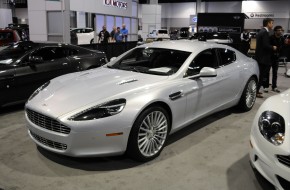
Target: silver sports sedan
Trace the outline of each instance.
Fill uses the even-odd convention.
[[[187,41],[166,41],[164,42],[156,42],[139,46],[113,59],[106,65],[96,69],[64,75],[47,82],[32,94],[25,106],[28,132],[33,141],[39,146],[53,152],[74,157],[119,155],[126,152],[133,159],[141,161],[148,161],[158,156],[163,148],[169,135],[186,126],[210,114],[233,106],[237,106],[244,111],[250,110],[254,105],[256,98],[256,89],[259,73],[256,61],[247,57],[238,51],[228,46],[214,43]]]

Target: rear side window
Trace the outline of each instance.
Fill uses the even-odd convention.
[[[89,33],[93,31],[92,29],[85,29],[85,33]]]
[[[44,61],[47,61],[57,59],[63,58],[67,56],[63,48],[59,47],[44,47],[46,48],[42,48],[37,51],[33,53],[33,56],[38,56],[42,57]]]
[[[159,30],[158,33],[161,34],[168,34],[168,31],[166,30]]]
[[[220,66],[224,66],[232,63],[235,61],[236,61],[236,56],[235,52],[228,49],[219,48],[218,50],[219,56],[220,54],[220,59],[221,61]]]
[[[13,40],[13,33],[11,32],[0,32],[0,40],[9,40],[7,39],[12,40]]]

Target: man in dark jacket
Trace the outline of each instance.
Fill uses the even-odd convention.
[[[274,34],[270,36],[270,44],[277,47],[276,51],[273,52],[272,57],[272,91],[277,92],[279,93],[280,91],[277,87],[277,75],[279,63],[278,63],[281,51],[281,50],[285,44],[285,40],[283,36],[283,30],[282,26],[275,26],[274,29]],[[268,76],[268,84],[269,82],[269,74]]]
[[[260,74],[257,89],[257,97],[259,98],[263,98],[262,94],[263,93],[259,92],[261,86],[265,87],[264,88],[264,92],[268,92],[269,82],[267,85],[267,73],[269,76],[269,73],[272,61],[271,62],[271,57],[273,53],[277,48],[278,47],[270,45],[269,31],[273,28],[274,20],[270,18],[267,18],[263,20],[263,27],[259,32],[256,38],[256,42],[257,40],[256,46],[255,57],[258,63],[259,67]]]
[[[101,30],[98,36],[99,38],[98,42],[101,43],[108,43],[110,35],[108,31],[106,30],[106,26],[105,25],[101,28],[103,28],[102,32]]]

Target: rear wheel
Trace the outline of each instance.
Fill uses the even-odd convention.
[[[243,93],[240,99],[238,107],[243,111],[247,111],[251,110],[254,105],[256,99],[257,81],[254,77],[251,77],[248,81],[243,91]]]
[[[93,44],[94,43],[94,39],[91,39],[90,44]]]
[[[147,109],[140,114],[135,122],[131,131],[128,143],[127,150],[127,154],[134,159],[138,161],[148,161],[153,159],[157,157],[160,153],[164,147],[169,132],[170,126],[170,122],[168,114],[166,110],[161,107],[155,106]]]

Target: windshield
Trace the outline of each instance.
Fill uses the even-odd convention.
[[[137,48],[125,54],[125,56],[115,63],[111,65],[109,63],[108,67],[117,69],[133,71],[134,72],[139,72],[157,75],[171,75],[177,72],[187,58],[190,54],[190,52],[186,52],[182,51],[168,49],[156,48]]]
[[[0,51],[0,64],[8,64],[12,63],[17,60],[21,58],[24,54],[32,48],[33,47],[27,44],[17,43],[16,44],[8,46],[8,47]]]

